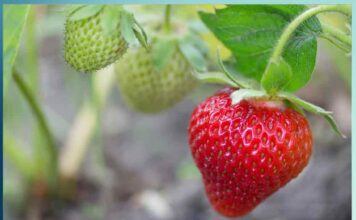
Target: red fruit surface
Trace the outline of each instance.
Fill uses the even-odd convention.
[[[265,199],[298,175],[308,163],[312,150],[312,135],[307,120],[303,115],[291,108],[286,107],[282,102],[261,101],[253,100],[243,100],[232,106],[230,94],[235,90],[228,88],[220,91],[197,106],[192,114],[189,126],[189,142],[192,155],[202,175],[208,199],[217,212],[225,216],[232,217],[243,216],[252,210]]]

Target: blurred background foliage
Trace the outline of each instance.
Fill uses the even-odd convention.
[[[66,15],[62,5],[39,5],[31,7],[24,28],[15,67],[38,99],[48,120],[60,152],[66,147],[71,136],[84,141],[75,144],[82,145],[86,152],[83,163],[75,176],[77,187],[69,191],[70,197],[60,201],[54,200],[44,204],[33,199],[46,192],[46,186],[41,183],[41,178],[46,178],[49,172],[49,160],[46,139],[35,121],[30,108],[11,79],[4,97],[4,116],[5,143],[9,150],[4,152],[4,197],[5,219],[125,219],[129,220],[142,219],[223,219],[210,208],[204,193],[199,174],[191,158],[187,141],[186,130],[191,111],[198,103],[221,87],[212,85],[202,85],[183,101],[170,110],[156,115],[145,115],[134,112],[125,106],[116,87],[114,76],[107,70],[92,75],[77,73],[66,64],[63,58],[63,32]],[[323,41],[319,41],[318,62],[312,80],[298,95],[333,112],[337,122],[348,138],[344,139],[338,138],[322,119],[308,114],[314,135],[314,153],[310,164],[300,177],[275,194],[244,219],[350,219],[351,215],[351,71],[351,59],[340,50]],[[223,5],[180,5],[173,8],[174,19],[181,19],[201,30],[205,30],[204,37],[210,48],[210,69],[218,69],[216,62],[216,49],[220,48],[223,59],[229,58],[230,53],[200,22],[197,15],[198,10],[211,11]],[[143,22],[150,17],[163,18],[163,5],[127,5],[127,9],[133,12],[138,20]],[[335,15],[323,15],[320,19],[344,28],[342,17]],[[101,97],[98,106],[88,108],[88,103],[93,97],[93,93]],[[80,121],[84,122],[85,129],[74,128]],[[17,162],[12,158],[21,158]],[[26,176],[20,170],[27,172]]]

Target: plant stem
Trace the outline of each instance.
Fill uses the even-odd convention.
[[[316,7],[307,10],[295,18],[287,27],[284,31],[279,39],[271,57],[271,60],[277,60],[279,56],[281,56],[286,45],[288,41],[292,35],[301,24],[308,19],[320,13],[327,12],[337,12],[343,14],[347,16],[351,16],[351,6],[347,5],[321,5]]]
[[[335,48],[332,45],[328,44],[327,44],[325,48],[327,50],[330,57],[333,61],[338,70],[338,72],[343,80],[347,86],[348,91],[351,91],[352,78],[351,69],[352,71],[351,64],[351,59],[345,55],[342,51]]]
[[[323,22],[322,25],[323,32],[327,33],[336,38],[340,41],[350,46],[352,45],[352,40],[351,36],[344,32],[332,26],[328,25],[328,24]]]
[[[169,5],[166,5],[165,9],[164,20],[164,28],[165,32],[169,33],[171,30],[171,5],[167,4]]]
[[[55,147],[55,142],[52,134],[45,118],[45,116],[41,108],[34,95],[28,86],[18,73],[16,69],[14,69],[13,72],[13,78],[15,82],[21,93],[29,105],[33,113],[36,118],[39,125],[39,127],[43,133],[46,139],[49,158],[50,164],[50,169],[52,172],[51,181],[53,181],[52,184],[56,184],[56,179],[58,170],[57,169],[57,150]]]
[[[328,34],[323,33],[323,34],[320,35],[320,37],[326,40],[327,40],[335,46],[337,47],[346,53],[349,53],[351,49],[350,46],[346,45],[342,42],[335,38],[336,37],[331,36]]]
[[[322,23],[322,25],[323,33],[319,36],[329,41],[335,45],[336,46],[342,49],[346,52],[351,52],[352,40],[351,36],[344,32],[336,28],[325,23]]]
[[[15,138],[14,137],[10,135],[8,131],[4,130],[4,140],[3,151],[6,158],[7,158],[13,163],[20,173],[28,179],[32,179],[34,172],[34,165],[32,162],[31,158],[19,147],[17,142]]]
[[[26,32],[26,65],[30,79],[31,84],[33,89],[35,89],[39,88],[38,83],[38,55],[36,37],[36,9],[33,5],[30,10],[27,21]],[[36,90],[32,90],[36,93],[39,92]]]
[[[39,84],[38,63],[38,54],[36,36],[36,6],[32,6],[29,12],[26,25],[25,38],[25,44],[26,50],[25,52],[27,76],[29,80],[29,85],[31,85],[31,89],[35,97],[35,99],[40,90]],[[36,166],[36,174],[39,179],[42,175],[50,173],[47,164],[49,158],[43,157],[44,145],[43,140],[43,135],[38,124],[34,124],[32,129],[33,143],[34,155],[34,159]]]

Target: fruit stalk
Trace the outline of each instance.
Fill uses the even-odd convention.
[[[171,5],[168,4],[165,8],[164,21],[164,29],[166,33],[169,33],[171,30]]]

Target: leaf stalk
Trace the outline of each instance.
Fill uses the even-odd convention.
[[[282,55],[284,49],[290,38],[296,30],[303,22],[312,17],[318,14],[326,12],[337,12],[343,14],[347,16],[351,16],[351,6],[347,5],[321,5],[316,7],[307,10],[295,18],[286,28],[279,39],[271,57],[271,61],[276,60]]]

